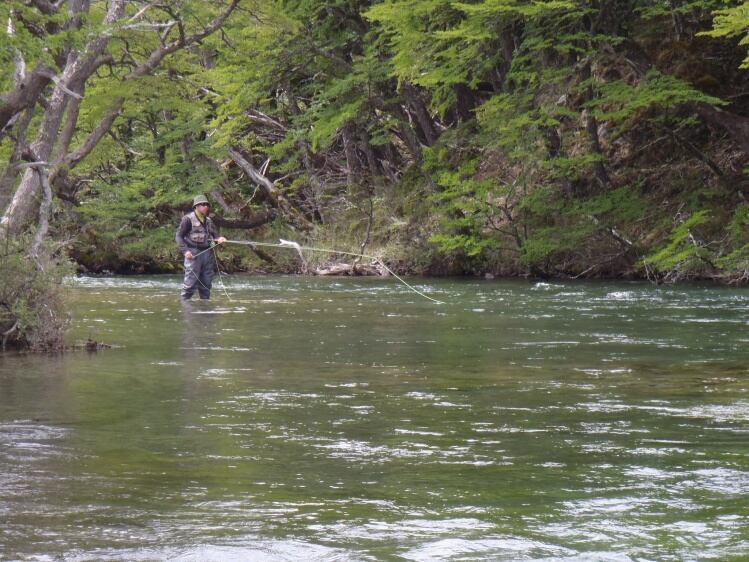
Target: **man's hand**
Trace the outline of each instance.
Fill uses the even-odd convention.
[[[187,260],[192,260],[194,256],[190,250],[188,250],[184,255]]]
[[[218,244],[223,244],[228,240],[224,237],[222,236],[217,239],[214,241]]]

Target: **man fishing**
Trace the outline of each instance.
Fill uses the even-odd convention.
[[[217,231],[213,222],[209,217],[210,205],[205,195],[197,195],[193,201],[193,211],[182,218],[175,237],[178,248],[185,258],[184,262],[185,274],[180,297],[185,301],[190,300],[197,287],[200,299],[209,300],[214,272],[214,258],[212,249],[215,245],[226,243],[226,238],[217,236]]]

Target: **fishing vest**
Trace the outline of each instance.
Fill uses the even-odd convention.
[[[194,211],[189,215],[191,222],[191,229],[187,236],[189,242],[197,247],[202,248],[208,247],[212,241],[212,237],[209,230],[209,218],[205,216],[205,225],[199,221]]]

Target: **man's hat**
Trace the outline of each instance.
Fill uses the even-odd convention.
[[[198,195],[194,197],[193,202],[193,208],[200,204],[209,204],[209,202],[205,195]]]

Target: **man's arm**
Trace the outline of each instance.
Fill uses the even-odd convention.
[[[184,216],[181,221],[176,233],[175,238],[176,243],[181,253],[190,260],[192,257],[192,253],[185,240],[185,237],[189,232],[191,228],[191,222],[189,216]]]

